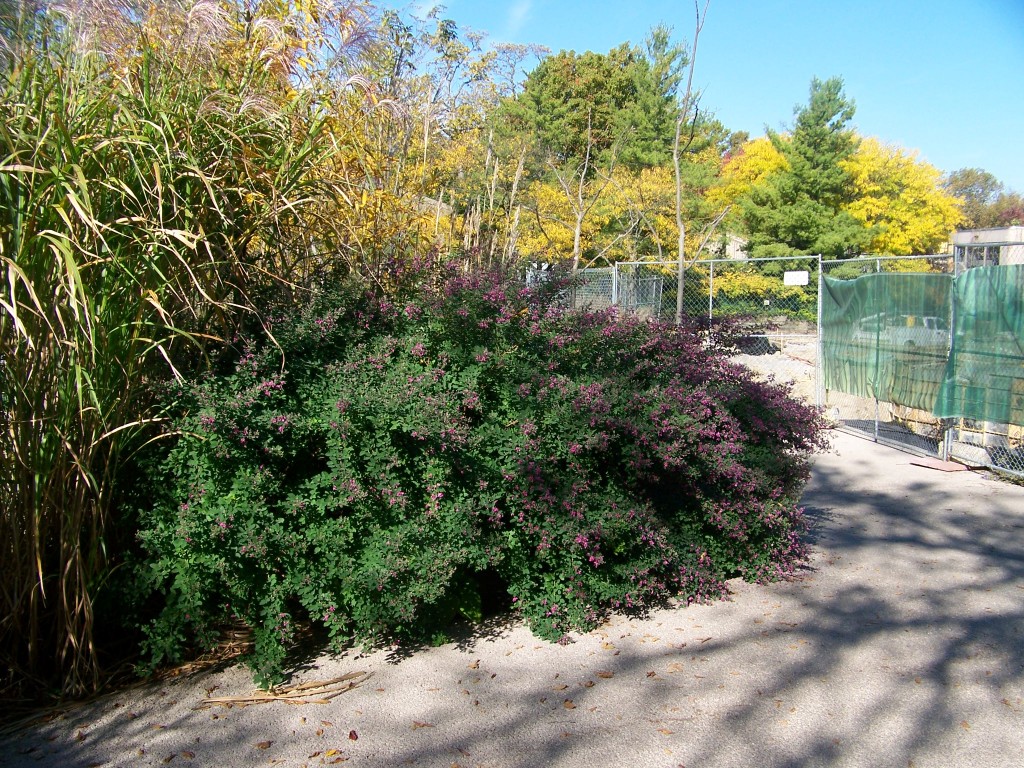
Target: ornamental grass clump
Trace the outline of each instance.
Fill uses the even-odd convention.
[[[423,271],[390,280],[388,295],[351,287],[319,297],[298,316],[281,319],[271,329],[277,345],[251,338],[228,374],[206,376],[173,389],[176,441],[155,475],[156,504],[142,511],[141,543],[149,558],[140,571],[163,600],[163,610],[146,632],[152,663],[176,659],[193,647],[215,644],[220,628],[240,620],[254,630],[253,669],[265,684],[279,679],[290,640],[298,623],[322,624],[335,644],[436,640],[458,615],[478,619],[484,603],[507,601],[541,637],[555,641],[596,626],[610,610],[642,610],[671,598],[697,602],[720,596],[726,579],[770,580],[792,572],[805,558],[804,520],[796,504],[807,470],[807,456],[821,445],[819,417],[777,384],[761,382],[705,345],[702,332],[599,313],[566,312],[555,300],[558,288],[531,290],[495,276]]]
[[[211,0],[174,3],[150,1],[137,3],[0,3],[0,328],[0,698],[12,700],[93,694],[103,685],[101,651],[111,652],[103,633],[120,612],[116,574],[132,524],[120,497],[131,493],[131,462],[159,416],[148,397],[148,382],[174,368],[186,372],[202,365],[207,340],[231,337],[237,327],[258,322],[267,285],[304,279],[319,266],[304,244],[322,221],[348,188],[323,171],[337,151],[329,120],[309,90],[284,98],[291,91],[284,63],[272,68],[269,43],[247,34],[243,20],[261,26],[261,11]],[[308,254],[296,266],[294,253]]]

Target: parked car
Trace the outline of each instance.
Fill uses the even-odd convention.
[[[875,343],[888,347],[901,348],[948,348],[950,343],[950,327],[947,319],[935,316],[911,315],[892,315],[881,313],[860,319],[853,335],[854,340]]]

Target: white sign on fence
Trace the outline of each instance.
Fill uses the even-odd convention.
[[[809,272],[805,270],[803,271],[786,271],[784,274],[784,286],[807,286],[809,283]]]

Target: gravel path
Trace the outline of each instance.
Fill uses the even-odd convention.
[[[494,626],[463,642],[398,656],[387,653],[316,659],[296,679],[314,681],[367,672],[360,685],[323,704],[266,703],[242,708],[202,707],[207,697],[252,693],[249,676],[238,667],[119,694],[79,708],[0,741],[1,766],[312,766],[316,765],[529,768],[536,766],[726,767],[773,766],[1024,766],[1024,489],[972,472],[948,473],[913,465],[914,458],[845,434],[836,434],[834,451],[819,458],[803,501],[817,526],[811,566],[794,581],[762,586],[734,583],[732,599],[711,605],[657,611],[642,620],[622,617],[564,647],[536,640],[521,626]]]

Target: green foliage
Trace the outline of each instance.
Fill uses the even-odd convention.
[[[966,228],[973,228],[993,226],[990,210],[1003,190],[1003,185],[993,174],[978,168],[962,168],[948,174],[945,181],[946,190],[961,201],[963,206],[964,224]]]
[[[870,231],[847,211],[834,211],[826,205],[803,194],[796,179],[781,172],[760,185],[752,187],[740,203],[745,226],[749,232],[748,247],[751,256],[761,258],[781,257],[802,254],[816,254],[836,258],[858,254],[870,241]]]
[[[776,386],[756,382],[704,346],[699,335],[606,315],[565,313],[537,294],[492,278],[420,273],[411,282],[399,278],[389,299],[362,291],[322,296],[297,318],[283,318],[272,327],[280,350],[255,337],[227,375],[205,377],[174,388],[176,440],[153,482],[157,501],[142,511],[141,541],[149,556],[139,573],[164,599],[164,610],[147,631],[151,662],[160,663],[214,642],[219,628],[239,619],[255,629],[254,671],[263,684],[279,679],[289,638],[299,620],[324,626],[335,644],[435,641],[457,614],[473,618],[496,596],[488,573],[537,634],[553,640],[594,626],[609,609],[640,609],[671,596],[700,601],[720,594],[727,577],[773,578],[792,569],[803,558],[802,521],[794,504],[806,471],[805,454],[817,445],[818,418]]]
[[[596,157],[610,152],[618,137],[617,117],[624,104],[635,97],[635,83],[626,68],[612,56],[588,52],[579,55],[572,51],[565,51],[545,59],[531,72],[524,85],[524,92],[505,108],[515,124],[537,135],[542,145],[553,154],[559,163],[579,162],[591,150]],[[633,54],[617,49],[626,59],[626,64],[632,64]]]
[[[963,203],[964,228],[978,228],[1012,226],[1024,224],[1024,196],[1017,192],[1005,190],[1003,185],[992,173],[976,168],[964,168],[950,173],[945,182],[945,189]]]
[[[605,54],[564,51],[543,60],[526,78],[522,94],[504,104],[500,113],[512,130],[534,134],[543,147],[554,155],[558,163],[578,164],[590,148],[595,160],[605,165],[612,158],[634,170],[664,164],[670,157],[674,122],[678,111],[676,92],[687,60],[685,48],[671,41],[669,29],[654,27],[642,48],[625,43]]]
[[[784,141],[777,135],[770,135],[777,148],[786,158],[790,166],[789,170],[807,197],[835,209],[849,199],[849,175],[840,164],[852,156],[857,146],[857,138],[852,128],[847,126],[855,114],[855,104],[843,94],[843,83],[839,77],[823,81],[812,78],[808,104],[797,111],[795,124],[789,141]]]

